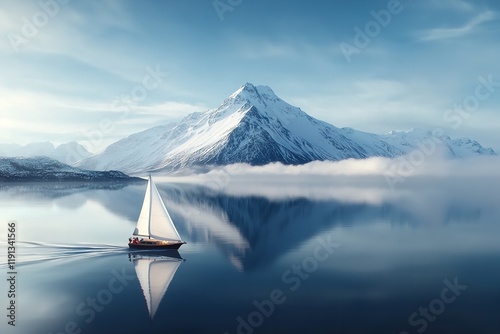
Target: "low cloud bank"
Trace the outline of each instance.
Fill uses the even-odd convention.
[[[415,176],[419,175],[438,176],[500,176],[500,157],[496,156],[479,157],[464,159],[455,159],[451,160],[440,156],[434,157],[421,161],[414,161],[407,156],[394,159],[376,157],[365,159],[350,159],[339,161],[316,161],[302,165],[284,165],[280,163],[274,163],[262,166],[252,166],[244,164],[238,164],[226,166],[222,168],[223,172],[233,175],[314,175],[339,176],[374,176],[378,175],[383,176],[393,173],[398,173],[404,176]],[[214,172],[221,171],[216,169]]]
[[[301,165],[284,165],[280,163],[274,163],[262,166],[251,166],[247,164],[236,164],[215,168],[206,173],[166,177],[160,179],[166,182],[198,184],[213,190],[236,196],[261,195],[271,199],[298,197],[316,199],[332,199],[351,202],[360,202],[379,203],[389,200],[400,199],[417,190],[439,192],[440,188],[472,193],[480,193],[493,188],[500,189],[500,157],[494,156],[452,160],[435,155],[422,161],[417,161],[409,156],[392,159],[375,157],[361,160],[351,159],[339,161],[317,161]]]
[[[235,164],[213,168],[208,173],[187,175],[174,177],[180,181],[194,181],[198,178],[214,177],[223,175],[232,176],[319,176],[387,176],[396,175],[402,177],[425,176],[439,176],[443,177],[464,176],[478,177],[483,176],[500,177],[500,156],[488,156],[463,159],[449,159],[437,155],[421,160],[413,160],[410,155],[392,159],[377,157],[362,159],[349,159],[338,161],[316,161],[301,165],[284,165],[280,163],[273,163],[262,166],[253,166],[246,164]]]

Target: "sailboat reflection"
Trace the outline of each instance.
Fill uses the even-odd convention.
[[[180,254],[176,251],[150,252],[147,253],[129,252],[129,261],[134,263],[135,270],[143,292],[147,305],[150,318],[153,319],[158,308],[176,272],[181,264],[185,260],[181,258]]]

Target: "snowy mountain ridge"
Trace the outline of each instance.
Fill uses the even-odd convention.
[[[300,109],[289,104],[277,96],[269,86],[257,86],[247,83],[225,99],[218,108],[190,114],[180,122],[155,127],[135,134],[111,144],[101,153],[83,160],[78,165],[84,168],[96,170],[119,170],[129,173],[140,173],[156,170],[172,171],[190,167],[213,165],[225,165],[235,163],[248,163],[252,165],[261,165],[273,162],[281,162],[285,164],[301,164],[316,160],[340,160],[350,158],[365,158],[375,156],[391,158],[407,154],[416,149],[421,142],[427,139],[439,142],[450,158],[458,158],[479,155],[495,155],[494,150],[483,147],[475,141],[468,139],[452,139],[444,134],[434,134],[429,131],[415,129],[408,132],[393,132],[383,135],[378,135],[347,128],[339,128],[310,116]]]
[[[23,146],[16,144],[6,144],[0,143],[0,157],[29,157],[44,156],[55,159],[61,162],[73,165],[80,160],[92,156],[92,154],[81,145],[75,141],[55,146],[50,142],[45,142],[31,143]]]
[[[75,168],[51,158],[40,156],[38,157],[21,158],[17,157],[13,158],[0,157],[0,181],[5,182],[15,182],[22,181],[26,182],[33,181],[134,181],[139,179],[130,177],[123,173],[118,171],[92,171]]]

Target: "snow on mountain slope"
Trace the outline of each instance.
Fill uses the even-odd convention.
[[[50,142],[31,143],[24,146],[16,144],[0,144],[0,156],[7,157],[27,157],[44,156],[52,158],[64,163],[72,165],[80,160],[92,156],[92,154],[86,150],[83,146],[74,141],[73,142],[62,144],[56,147]]]
[[[466,138],[452,139],[437,128],[433,132],[420,129],[413,129],[410,131],[393,131],[389,134],[379,136],[386,142],[392,146],[398,148],[406,153],[408,153],[418,147],[422,147],[425,142],[431,142],[442,147],[449,158],[464,158],[476,155],[495,155],[495,152],[490,148],[484,148],[476,141]]]
[[[166,140],[175,128],[175,122],[164,126],[158,126],[129,136],[112,144],[106,148],[104,152],[84,160],[78,164],[81,167],[93,170],[102,170],[115,169],[116,166],[121,166],[121,170],[148,170],[154,168],[153,159],[159,156]]]
[[[404,155],[416,149],[421,142],[429,139],[443,146],[450,157],[463,157],[482,154],[494,154],[493,150],[484,148],[478,143],[468,139],[453,140],[443,134],[434,134],[421,130],[414,130],[407,132],[394,132],[384,135],[378,135],[355,130],[350,128],[339,128],[309,116],[299,108],[293,106],[280,99],[268,86],[257,86],[247,83],[227,98],[218,108],[188,115],[180,123],[157,127],[132,135],[113,144],[99,154],[81,161],[80,166],[90,169],[115,169],[130,173],[138,173],[155,170],[176,170],[187,167],[211,165],[223,165],[242,162],[258,166],[272,162],[281,162],[285,164],[301,164],[316,160],[338,160],[350,158],[365,158],[373,156],[392,157]]]

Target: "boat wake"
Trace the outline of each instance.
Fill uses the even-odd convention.
[[[18,241],[16,244],[16,267],[34,264],[41,262],[69,259],[80,259],[103,256],[118,254],[122,253],[125,254],[129,251],[128,247],[119,246],[115,245],[99,244],[57,244],[38,242],[25,242]],[[0,263],[0,267],[6,267],[8,264],[7,260],[4,256]],[[8,247],[6,242],[0,242],[0,248]]]

